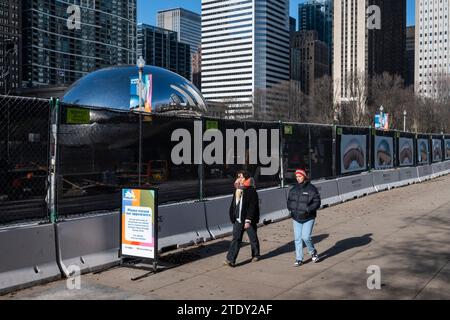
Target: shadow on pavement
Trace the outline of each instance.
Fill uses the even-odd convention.
[[[334,246],[321,253],[319,252],[320,261],[323,261],[327,259],[340,254],[346,251],[357,247],[361,247],[369,244],[372,240],[371,236],[374,234],[370,233],[359,237],[355,237],[349,238],[336,242]]]
[[[291,253],[295,254],[295,246],[293,241],[290,242],[284,245],[261,256],[261,260],[266,259],[272,258],[286,253]],[[329,234],[322,234],[320,235],[312,236],[313,243],[316,244],[320,242],[329,237]]]

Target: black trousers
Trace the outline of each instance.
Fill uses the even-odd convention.
[[[260,252],[259,240],[257,234],[257,226],[252,224],[248,230],[244,230],[244,224],[242,223],[235,222],[233,226],[233,236],[227,256],[227,260],[233,263],[235,263],[237,257],[240,249],[244,232],[247,231],[251,246],[252,257],[259,256]]]

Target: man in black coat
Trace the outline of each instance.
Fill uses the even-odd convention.
[[[257,234],[257,224],[259,221],[260,216],[258,195],[253,181],[248,172],[244,171],[238,172],[238,178],[235,183],[235,192],[229,210],[230,220],[233,225],[233,236],[227,256],[224,264],[234,267],[241,245],[244,231],[247,231],[251,246],[252,257],[252,261],[258,261],[260,256],[260,251],[259,240]]]
[[[298,183],[290,189],[287,202],[287,207],[290,212],[293,222],[295,240],[296,258],[294,265],[297,267],[303,265],[303,243],[304,241],[314,262],[318,262],[319,258],[311,237],[312,231],[316,217],[317,211],[320,207],[321,203],[320,195],[316,187],[310,183],[306,171],[302,169],[297,169],[295,174]]]

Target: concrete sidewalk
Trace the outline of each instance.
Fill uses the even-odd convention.
[[[229,237],[213,241],[196,247],[162,255],[163,264],[175,267],[136,281],[130,279],[147,273],[146,271],[124,268],[117,268],[98,274],[82,275],[80,290],[68,290],[64,280],[6,295],[0,299],[450,299],[450,175],[427,182],[376,194],[319,211],[314,233],[314,240],[322,260],[317,264],[310,262],[299,268],[293,268],[294,252],[292,222],[287,220],[260,228],[259,233],[263,258],[258,262],[250,262],[250,248],[247,243],[241,250],[236,269],[222,265],[230,241]],[[366,283],[371,274],[367,273],[368,266],[378,266],[381,271],[381,289],[369,290]]]

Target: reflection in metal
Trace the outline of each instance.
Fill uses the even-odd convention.
[[[70,87],[62,100],[64,103],[124,110],[129,110],[130,106],[130,77],[138,77],[138,68],[135,66],[119,66],[98,70],[88,75],[79,80]],[[204,99],[196,87],[186,79],[177,74],[162,68],[147,65],[144,69],[143,74],[152,74],[152,112],[174,115],[191,115],[198,116],[206,113],[206,104]]]

